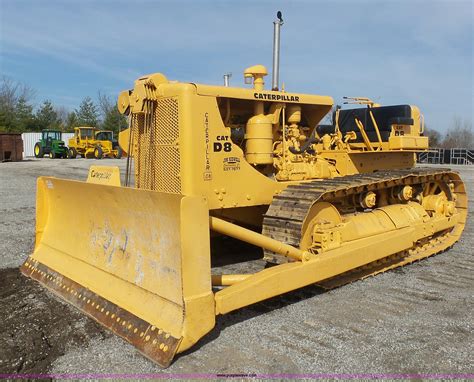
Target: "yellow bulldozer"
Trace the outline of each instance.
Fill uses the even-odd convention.
[[[127,166],[125,185],[121,185],[117,170],[111,167],[91,168],[88,183],[42,176],[37,183],[36,242],[34,251],[21,267],[21,271],[39,282],[133,345],[147,357],[166,368],[176,354],[190,348],[214,328],[217,316],[311,284],[331,288],[419,260],[446,250],[459,239],[466,222],[467,198],[464,184],[457,173],[446,169],[416,167],[416,152],[428,150],[428,140],[423,134],[423,116],[414,105],[382,106],[362,97],[347,98],[345,102],[359,105],[334,108],[332,97],[279,90],[278,75],[279,19],[275,21],[274,64],[271,91],[264,87],[266,68],[260,64],[247,68],[243,74],[248,87],[217,86],[171,81],[158,72],[136,79],[133,89],[121,93],[118,99],[118,110],[129,117],[130,129],[121,135],[121,144],[134,166]],[[235,274],[223,274],[211,269],[210,243],[216,235],[225,235],[261,248],[268,266]],[[74,225],[63,223],[69,219],[72,206],[77,206]],[[332,122],[324,125],[321,121],[329,114]]]

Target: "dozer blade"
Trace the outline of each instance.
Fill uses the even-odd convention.
[[[38,178],[35,251],[21,267],[21,271],[42,284],[133,345],[143,354],[163,367],[167,367],[176,353],[187,349],[215,326],[215,305],[211,288],[208,213],[206,201],[200,198],[45,177]]]

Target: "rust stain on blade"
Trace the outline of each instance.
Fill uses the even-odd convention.
[[[30,256],[20,268],[23,274],[39,282],[110,330],[130,343],[148,358],[165,368],[169,366],[175,355],[182,338],[175,338],[163,330],[152,325],[113,303],[105,299],[88,289],[33,259]]]

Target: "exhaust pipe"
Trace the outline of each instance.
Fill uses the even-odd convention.
[[[224,85],[225,87],[229,87],[230,78],[232,75],[232,73],[226,73],[226,75],[225,73],[223,77],[224,79]]]
[[[272,82],[272,91],[279,91],[279,67],[280,45],[280,29],[283,24],[282,14],[279,10],[277,13],[277,20],[273,21],[274,26],[273,47],[273,59]]]

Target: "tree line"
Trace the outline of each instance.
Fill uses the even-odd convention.
[[[456,116],[445,133],[441,133],[435,129],[425,128],[425,135],[429,137],[429,145],[433,148],[459,148],[474,149],[474,133],[472,129],[472,121],[462,119]]]
[[[62,106],[56,106],[49,100],[44,100],[36,109],[33,102],[37,92],[27,85],[12,80],[4,76],[0,83],[0,132],[38,132],[44,129],[54,129],[69,132],[78,126],[89,126],[98,127],[102,129],[117,132],[127,127],[127,118],[118,112],[115,101],[99,91],[96,104],[91,97],[85,97],[79,105],[77,109],[69,110]]]
[[[99,91],[96,105],[91,97],[85,97],[77,109],[70,111],[63,107],[55,106],[50,100],[46,100],[35,110],[33,103],[36,94],[35,90],[28,86],[3,77],[0,84],[0,132],[17,132],[40,131],[44,129],[56,129],[66,132],[72,131],[75,126],[92,126],[117,132],[127,127],[127,121],[124,115],[118,112],[115,101]],[[434,129],[426,128],[425,133],[430,139],[430,147],[439,148],[474,148],[474,135],[472,129],[472,121],[462,120],[456,117],[450,126],[444,134]]]

